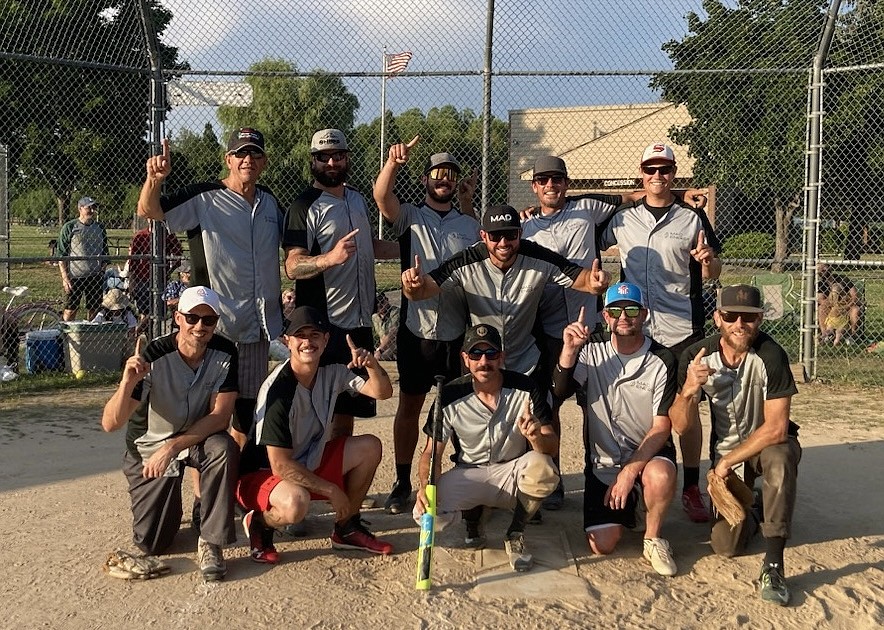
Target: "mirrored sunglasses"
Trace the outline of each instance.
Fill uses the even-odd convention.
[[[615,319],[619,319],[622,313],[625,313],[628,318],[634,318],[638,316],[641,311],[641,306],[612,307],[614,306],[605,309],[609,316]]]
[[[438,180],[447,180],[451,182],[457,182],[459,178],[458,172],[452,168],[448,167],[438,167],[430,170],[427,176],[431,179]]]

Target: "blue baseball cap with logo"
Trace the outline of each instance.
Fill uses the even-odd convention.
[[[604,306],[607,307],[615,303],[622,302],[630,302],[638,305],[644,307],[643,295],[641,289],[637,286],[633,284],[625,282],[621,282],[613,285],[607,289],[605,295]]]

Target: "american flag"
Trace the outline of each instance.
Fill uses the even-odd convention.
[[[397,74],[402,72],[407,69],[408,64],[412,57],[411,51],[400,52],[400,53],[385,55],[385,61],[386,63],[385,72],[392,74]]]

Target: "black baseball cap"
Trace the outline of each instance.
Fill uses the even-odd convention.
[[[286,335],[293,335],[301,329],[307,327],[313,327],[323,332],[328,332],[329,326],[327,319],[316,308],[309,306],[300,306],[293,311],[291,317],[290,322],[286,330]]]
[[[472,327],[466,332],[462,348],[463,352],[468,352],[477,345],[481,343],[485,343],[500,351],[502,348],[502,342],[500,334],[495,327],[484,324],[479,324]]]
[[[259,131],[252,128],[240,128],[233,132],[230,137],[228,142],[227,149],[228,153],[234,152],[246,147],[252,147],[264,152],[265,148],[264,135]]]
[[[717,309],[721,311],[741,313],[763,313],[764,310],[761,305],[761,295],[758,288],[750,285],[742,284],[723,287],[719,292],[717,302]]]
[[[484,214],[482,222],[482,229],[487,232],[491,232],[517,229],[521,229],[521,221],[518,213],[512,206],[506,205],[498,205],[488,208]]]

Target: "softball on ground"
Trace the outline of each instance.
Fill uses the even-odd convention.
[[[80,369],[75,372],[75,378],[77,379],[81,379],[85,377],[87,373],[84,369]]]

